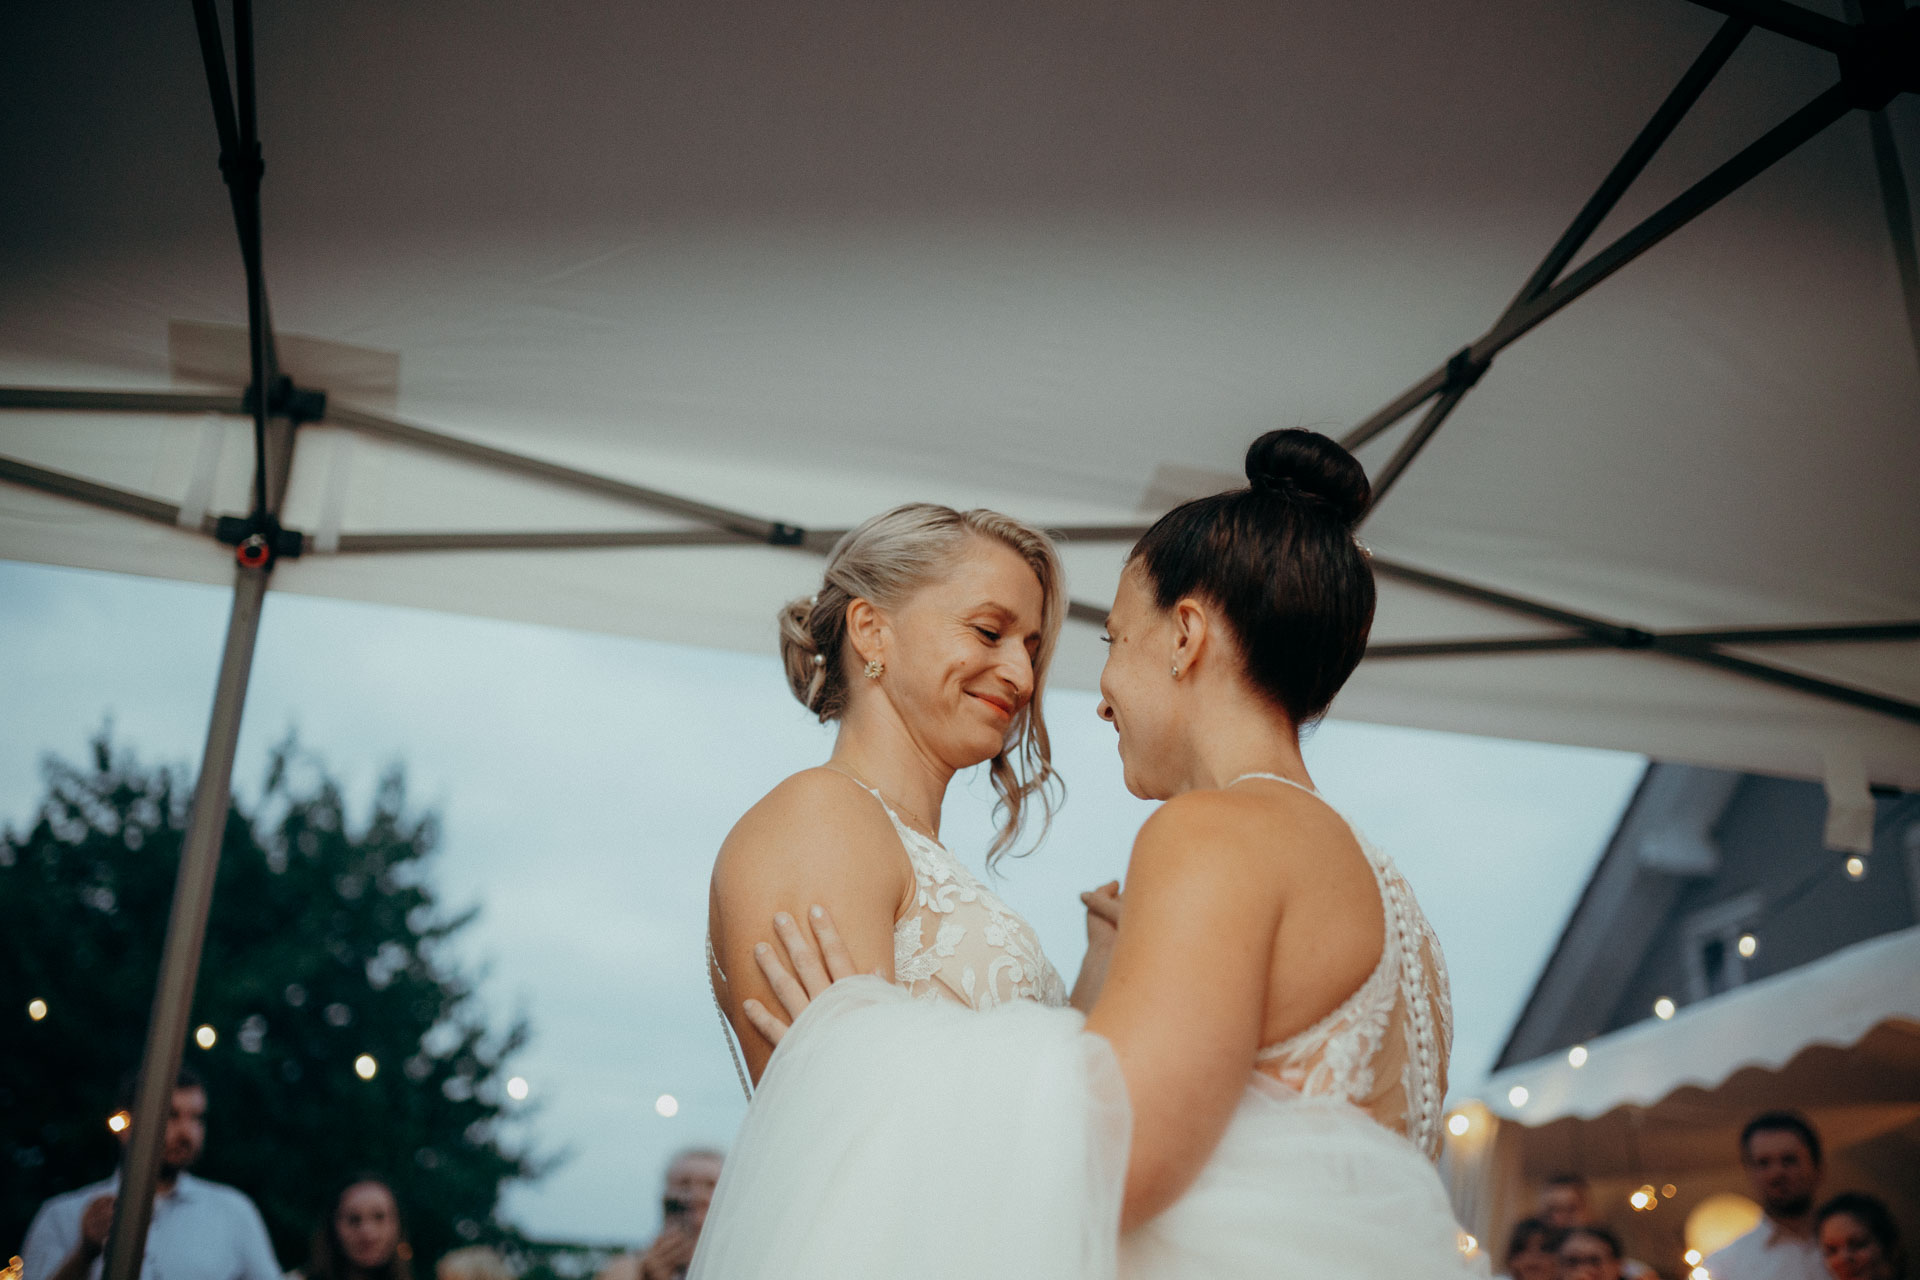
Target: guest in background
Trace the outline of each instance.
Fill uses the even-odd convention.
[[[1586,1225],[1567,1231],[1558,1248],[1559,1280],[1622,1280],[1624,1255],[1620,1240],[1610,1229],[1600,1226]]]
[[[1563,1232],[1591,1223],[1590,1186],[1586,1178],[1578,1174],[1567,1172],[1551,1176],[1543,1186],[1537,1201],[1537,1217],[1554,1230]]]
[[[1538,1198],[1538,1217],[1557,1231],[1563,1233],[1579,1227],[1602,1225],[1592,1209],[1591,1187],[1587,1179],[1577,1173],[1563,1172],[1548,1179]],[[1624,1280],[1656,1280],[1657,1273],[1645,1263],[1631,1258],[1623,1258],[1621,1263]]]
[[[1558,1247],[1562,1233],[1540,1217],[1523,1219],[1515,1225],[1510,1234],[1505,1257],[1505,1277],[1509,1280],[1557,1280],[1559,1272]]]
[[[721,1171],[723,1154],[714,1149],[696,1148],[680,1151],[668,1165],[663,1200],[663,1229],[644,1253],[628,1253],[612,1260],[599,1274],[595,1280],[681,1280],[690,1264]]]
[[[341,1187],[329,1202],[328,1212],[314,1235],[310,1262],[304,1274],[304,1280],[411,1280],[411,1249],[406,1239],[398,1200],[388,1182],[375,1175],[358,1175]]]
[[[280,1280],[280,1270],[261,1216],[249,1197],[235,1188],[196,1178],[187,1171],[203,1152],[208,1095],[203,1082],[190,1067],[182,1066],[171,1091],[163,1136],[161,1158],[145,1252],[144,1275],[165,1280]],[[48,1200],[35,1215],[23,1244],[23,1280],[97,1280],[102,1270],[102,1256],[112,1221],[121,1178],[118,1171],[108,1179]],[[115,1118],[131,1117],[138,1077],[131,1073],[122,1080]],[[133,1133],[125,1122],[114,1129],[124,1150]]]
[[[436,1268],[436,1280],[515,1280],[514,1274],[499,1253],[487,1246],[469,1246],[452,1251],[441,1258]]]
[[[1860,1192],[1842,1193],[1823,1204],[1815,1215],[1815,1233],[1827,1271],[1833,1280],[1903,1280],[1906,1267],[1897,1226],[1887,1205],[1877,1198]]]
[[[1764,1215],[1754,1229],[1706,1258],[1703,1264],[1714,1280],[1829,1280],[1814,1233],[1814,1201],[1822,1173],[1822,1152],[1818,1134],[1807,1119],[1793,1112],[1775,1111],[1755,1116],[1743,1129],[1740,1141],[1741,1162]]]

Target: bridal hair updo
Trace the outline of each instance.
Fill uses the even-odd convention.
[[[1375,607],[1375,585],[1369,558],[1354,534],[1357,525],[1372,495],[1365,471],[1354,457],[1332,439],[1307,430],[1275,430],[1258,438],[1247,451],[1245,466],[1250,486],[1186,502],[1161,517],[1136,544],[1128,560],[1142,569],[1159,609],[1170,609],[1181,597],[1198,596],[1218,606],[1235,635],[1250,683],[1299,727],[1321,717],[1364,654]]]
[[[1066,612],[1064,576],[1054,547],[1043,531],[1012,517],[986,509],[958,510],[932,503],[909,503],[874,516],[842,537],[830,553],[821,587],[815,595],[791,600],[779,613],[781,654],[792,693],[823,722],[839,719],[847,708],[856,673],[856,656],[846,641],[846,611],[853,600],[862,597],[883,610],[892,610],[951,568],[971,537],[994,540],[1017,552],[1033,571],[1042,589],[1042,627],[1031,699],[1009,725],[1003,748],[990,762],[990,779],[998,798],[999,829],[989,851],[990,863],[1017,841],[1024,822],[1026,801],[1037,795],[1043,810],[1043,828],[1051,820],[1057,785],[1042,708],[1046,677]]]

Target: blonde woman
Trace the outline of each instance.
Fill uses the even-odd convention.
[[[1066,607],[1058,558],[1044,533],[991,511],[909,503],[874,517],[844,536],[831,554],[819,592],[790,603],[780,613],[782,653],[792,691],[811,713],[840,726],[830,759],[783,781],[742,817],[721,847],[710,882],[709,957],[716,998],[739,1039],[748,1073],[757,1080],[773,1047],[746,1017],[773,995],[755,957],[769,917],[788,919],[818,902],[831,902],[852,962],[911,993],[984,1009],[1017,999],[1064,1005],[1067,992],[1028,924],[949,853],[939,840],[946,788],[957,772],[986,763],[1004,818],[990,858],[1010,848],[1036,807],[1046,809],[1053,775],[1040,696]]]
[[[1300,729],[1322,715],[1363,654],[1375,604],[1371,568],[1353,530],[1370,497],[1365,471],[1334,442],[1308,431],[1276,431],[1247,453],[1248,487],[1187,503],[1164,516],[1132,550],[1110,616],[1100,715],[1114,726],[1128,789],[1164,803],[1138,835],[1123,903],[1098,902],[1117,934],[1095,923],[1083,994],[1092,1012],[1033,1008],[1030,1016],[959,1019],[944,1009],[911,1010],[897,991],[862,975],[832,927],[840,909],[808,913],[821,950],[786,917],[774,923],[798,980],[770,949],[756,953],[792,1025],[757,1004],[747,1014],[778,1047],[735,1159],[762,1172],[753,1196],[708,1227],[737,1239],[706,1274],[731,1280],[807,1276],[1004,1276],[1248,1280],[1267,1276],[1458,1277],[1485,1271],[1462,1257],[1446,1195],[1434,1171],[1451,1029],[1449,990],[1437,941],[1398,870],[1315,791],[1299,748]]]

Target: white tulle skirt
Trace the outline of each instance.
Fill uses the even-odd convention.
[[[1222,1143],[1194,1186],[1173,1208],[1121,1240],[1117,1235],[1131,1121],[1124,1083],[1108,1043],[1083,1031],[1080,1014],[1021,1001],[980,1013],[945,1002],[916,1001],[875,977],[839,983],[806,1011],[774,1055],[723,1171],[688,1280],[1205,1280],[1456,1277],[1479,1274],[1456,1250],[1457,1231],[1436,1173],[1412,1146],[1343,1104],[1302,1099],[1255,1076]]]

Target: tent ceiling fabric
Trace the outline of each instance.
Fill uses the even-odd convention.
[[[1236,472],[1247,441],[1274,425],[1345,431],[1486,328],[1722,21],[1683,0],[1628,0],[1602,9],[1521,2],[903,7],[865,0],[800,11],[753,1],[723,8],[469,6],[266,5],[258,22],[267,282],[284,353],[298,381],[438,431],[802,527],[840,528],[909,497],[1000,507],[1048,524],[1136,524],[1157,473]],[[1920,620],[1920,380],[1864,114],[1855,111],[1507,350],[1402,479],[1364,532],[1378,556],[1649,630]],[[72,6],[35,6],[0,48],[0,172],[0,384],[68,387],[167,387],[187,323],[244,325],[245,295],[189,7],[121,4],[110,21]],[[1920,725],[1659,656],[1613,651],[1369,661],[1334,710],[1348,717],[1646,752],[1670,759],[1805,776],[1849,754],[1877,781],[1920,787]],[[771,652],[775,605],[812,588],[819,562],[795,550],[747,547],[306,555],[275,570],[277,588]],[[300,428],[285,523],[333,533],[687,529],[686,520],[321,425]],[[0,455],[216,514],[246,512],[252,447],[241,419],[16,411],[0,414]],[[1599,231],[1601,245],[1834,83],[1832,57],[1757,30]],[[231,556],[206,538],[0,484],[0,556],[225,583]],[[1563,635],[1566,629],[1385,579],[1376,641]],[[1752,658],[1920,703],[1920,645],[1897,642],[1755,647]],[[1124,542],[1066,548],[1075,596],[1110,600]],[[1920,156],[1920,105],[1908,94],[1886,110],[1910,182]],[[1073,626],[1059,679],[1085,688],[1098,676],[1094,630]],[[1361,450],[1376,469],[1405,439],[1405,424]]]

